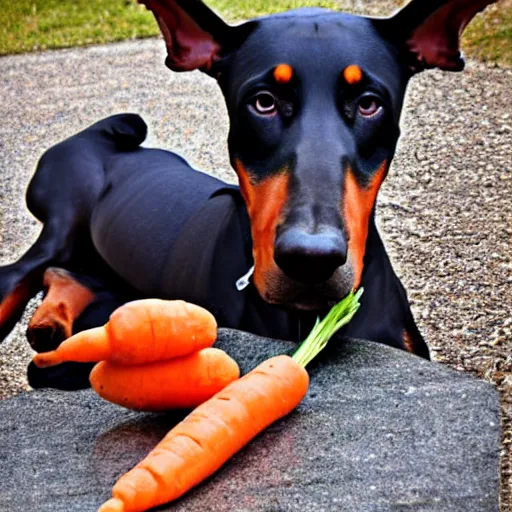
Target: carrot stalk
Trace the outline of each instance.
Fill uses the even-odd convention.
[[[213,315],[201,307],[182,301],[173,301],[154,299],[145,299],[127,303],[113,312],[108,322],[103,326],[83,331],[67,339],[54,351],[38,354],[34,358],[34,363],[40,367],[52,366],[67,361],[85,362],[110,361],[115,363],[132,365],[165,360],[190,354],[204,348],[212,346],[217,337],[217,325]]]
[[[321,322],[318,318],[311,332],[308,336],[302,343],[292,357],[299,364],[305,367],[324,349],[330,339],[340,328],[349,323],[357,311],[360,305],[359,300],[363,292],[363,288],[360,288],[356,293],[352,292],[340,302],[331,308],[331,309]]]
[[[310,378],[304,367],[323,349],[331,335],[351,318],[359,306],[358,300],[361,292],[350,294],[320,322],[292,357],[285,355],[277,356],[265,361],[241,378],[235,381],[191,412],[185,419],[174,427],[145,459],[118,480],[113,489],[113,498],[103,504],[97,512],[141,512],[176,499],[211,475],[257,435],[270,425],[295,409],[307,393]]]
[[[99,362],[93,369],[90,375],[90,382],[95,391],[104,399],[130,409],[149,411],[161,411],[178,408],[193,408],[210,398],[240,376],[239,368],[236,362],[222,350],[215,348],[206,348],[192,354],[171,360],[134,366],[120,365],[106,361]]]

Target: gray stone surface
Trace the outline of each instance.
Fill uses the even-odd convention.
[[[499,410],[497,393],[490,385],[402,352],[370,342],[350,340],[328,348],[319,361],[310,368],[311,384],[309,393],[298,409],[285,419],[276,423],[239,453],[214,476],[175,504],[161,509],[179,511],[316,511],[456,511],[489,512],[498,510],[499,480]],[[72,393],[39,390],[0,402],[0,511],[13,512],[93,512],[106,499],[115,480],[145,455],[184,413],[146,414],[128,411],[103,401],[90,391]],[[226,349],[246,371],[268,356],[293,350],[294,344],[260,338],[235,331],[221,330],[217,346]]]

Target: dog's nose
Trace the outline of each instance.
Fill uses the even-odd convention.
[[[347,258],[347,244],[341,232],[330,230],[312,234],[297,228],[289,228],[277,236],[274,255],[276,263],[288,277],[302,283],[313,284],[325,281],[331,277],[337,268],[345,263]]]

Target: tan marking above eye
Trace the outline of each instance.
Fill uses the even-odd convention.
[[[293,77],[293,69],[290,65],[286,64],[278,64],[274,70],[273,75],[277,83],[281,84],[285,84],[290,82]]]
[[[348,85],[353,85],[359,83],[363,77],[363,73],[361,69],[358,65],[353,64],[346,67],[343,72],[343,76]]]

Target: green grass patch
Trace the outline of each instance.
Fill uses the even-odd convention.
[[[489,63],[498,64],[509,67],[512,66],[512,0],[503,0],[489,7],[486,11],[475,18],[469,27],[463,38],[463,47],[467,55]]]
[[[160,34],[152,14],[133,0],[10,0],[0,0],[0,55],[4,55],[42,50],[104,43],[155,36]],[[502,0],[472,23],[464,40],[464,47],[468,55],[488,62],[512,65],[512,0]],[[208,4],[220,13],[227,21],[234,22],[299,7],[314,6],[349,9],[355,3],[351,0],[209,0]],[[384,2],[388,9],[390,2]]]
[[[224,17],[228,21],[234,22],[285,11],[302,7],[325,7],[335,9],[340,9],[340,3],[333,0],[237,0],[206,0],[208,4]]]
[[[127,39],[147,37],[156,35],[158,31],[153,17],[145,8],[127,0],[16,0],[3,0],[0,12],[0,55],[18,53],[55,48],[60,48],[117,41]]]
[[[152,14],[134,0],[10,0],[1,0],[0,15],[0,55],[12,54],[42,50],[104,43],[155,36],[160,33]],[[243,0],[236,2],[229,0],[213,0],[207,3],[232,22],[302,6],[334,6],[336,2],[328,0],[276,0]]]

